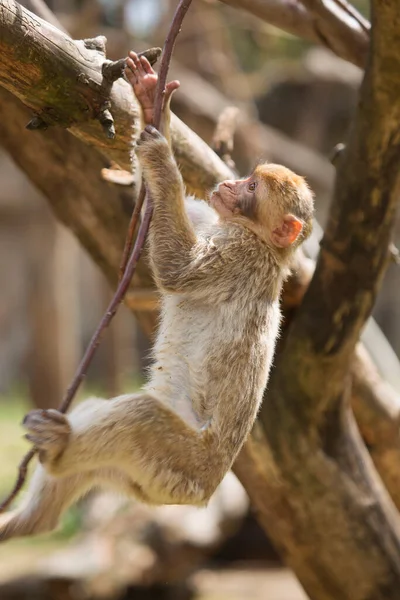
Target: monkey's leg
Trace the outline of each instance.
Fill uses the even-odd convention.
[[[136,490],[126,476],[117,469],[103,469],[81,473],[64,477],[54,477],[48,474],[42,465],[38,465],[34,472],[25,498],[21,505],[15,510],[0,516],[0,542],[16,537],[48,532],[53,530],[57,525],[61,516],[65,510],[94,487],[106,487],[118,490],[128,495],[133,495],[141,499],[140,490]]]
[[[24,422],[28,429],[30,438],[40,450],[40,458],[47,471],[56,476],[63,476],[106,468],[115,468],[123,472],[131,481],[133,486],[138,485],[149,502],[203,504],[208,500],[230,465],[224,462],[224,453],[219,451],[217,438],[210,428],[203,432],[190,426],[170,408],[149,394],[122,396],[108,401],[92,400],[83,403],[68,417],[62,416],[69,431],[68,441],[61,453],[54,452],[54,441],[60,430],[49,411],[31,411]]]
[[[70,505],[92,487],[94,477],[77,475],[59,479],[51,477],[47,474],[42,466],[38,465],[32,477],[26,497],[20,507],[15,510],[0,516],[0,542],[11,538],[50,531],[55,528],[62,512]]]

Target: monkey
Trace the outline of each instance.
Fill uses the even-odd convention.
[[[27,438],[38,451],[38,462],[22,505],[0,517],[0,540],[50,531],[57,526],[60,516],[70,505],[94,487],[109,487],[147,504],[184,504],[205,506],[234,461],[255,421],[268,380],[281,318],[279,300],[282,285],[289,272],[295,251],[310,233],[313,213],[313,195],[305,180],[282,165],[260,163],[247,178],[221,182],[211,191],[207,202],[186,196],[182,177],[170,147],[169,122],[169,101],[180,82],[171,82],[166,86],[163,110],[163,134],[151,125],[157,76],[148,62],[131,51],[125,73],[140,104],[144,128],[137,143],[136,152],[154,209],[149,235],[149,255],[155,282],[162,298],[161,315],[147,382],[139,392],[126,394],[107,400],[92,398],[82,402],[67,416],[53,409],[30,411],[23,420]]]

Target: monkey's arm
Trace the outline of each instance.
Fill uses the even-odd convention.
[[[240,251],[240,243],[236,243],[233,249],[223,248],[229,244],[229,240],[221,240],[218,244],[201,236],[197,238],[185,208],[184,189],[181,175],[165,138],[153,126],[147,126],[142,133],[137,146],[137,152],[145,180],[154,203],[154,212],[150,232],[150,252],[157,284],[166,291],[179,292],[192,292],[208,297],[207,284],[217,283],[222,298],[228,297],[234,288],[237,276],[245,269],[245,253]]]
[[[167,141],[154,127],[148,125],[142,133],[137,145],[137,153],[147,187],[153,201],[154,209],[150,232],[151,254],[157,276],[162,277],[162,273],[171,269],[182,271],[188,266],[192,259],[192,253],[197,241],[195,232],[186,212],[183,181],[180,173]]]

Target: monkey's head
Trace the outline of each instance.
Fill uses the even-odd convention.
[[[266,163],[256,167],[250,176],[245,179],[225,181],[218,185],[211,195],[210,204],[218,213],[221,219],[240,223],[253,231],[266,242],[278,249],[294,249],[311,234],[312,226],[313,204],[313,195],[305,180],[288,169],[280,165]]]

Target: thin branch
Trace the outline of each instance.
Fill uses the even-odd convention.
[[[160,67],[155,95],[153,120],[153,124],[158,130],[160,126],[164,94],[169,67],[175,42],[181,26],[184,17],[191,3],[191,0],[181,0],[173,20],[170,31],[165,42],[160,63]],[[142,182],[138,198],[130,221],[120,268],[120,277],[125,272],[127,261],[133,242],[134,233],[139,218],[143,203],[146,202],[145,214],[137,238],[145,227],[144,239],[145,239],[152,215],[152,204],[150,196],[148,192],[146,197],[146,189],[144,183]],[[134,252],[137,245],[136,241]]]
[[[136,200],[134,208],[129,224],[125,243],[122,257],[119,271],[120,279],[122,278],[125,272],[133,244],[134,235],[145,199],[146,195],[146,188],[143,181],[142,181],[139,193]]]
[[[152,204],[149,195],[147,197],[146,210],[137,237],[135,244],[123,276],[114,295],[88,346],[71,384],[67,390],[59,409],[63,414],[67,411],[79,387],[86,376],[87,370],[106,330],[117,311],[128,289],[139,259],[142,253],[152,215]],[[164,47],[161,60],[160,70],[155,97],[154,124],[158,129],[160,125],[163,97],[170,62],[176,39],[180,31],[184,17],[191,4],[191,0],[181,0],[174,16]],[[0,506],[0,512],[6,510],[11,504],[23,486],[26,478],[28,465],[37,451],[34,447],[24,458],[19,467],[17,481],[12,491]]]
[[[359,24],[362,29],[369,35],[370,29],[371,31],[371,26],[368,20],[350,3],[345,0],[335,0],[336,4],[342,8],[347,14],[356,20]]]
[[[109,159],[127,171],[132,171],[132,142],[138,134],[139,112],[138,103],[130,85],[122,79],[116,80],[109,94],[101,69],[106,56],[95,48],[88,49],[83,40],[74,40],[29,11],[13,0],[0,0],[0,33],[2,57],[0,61],[0,85],[17,97],[47,124],[66,128],[75,136],[96,148]],[[200,138],[173,114],[171,120],[172,145],[189,193],[204,197],[205,190],[211,188],[219,180],[230,177],[231,173]],[[116,137],[108,140],[94,117],[105,102],[111,102],[110,110],[115,120]],[[29,62],[21,60],[23,56],[29,56]]]
[[[245,10],[268,23],[292,34],[327,47],[340,57],[364,69],[369,41],[367,22],[356,10],[344,0],[337,0],[336,4],[332,2],[328,3],[321,0],[305,0],[301,2],[296,0],[220,0],[226,5]],[[316,4],[321,5],[316,19]]]
[[[232,170],[236,168],[231,156],[234,145],[234,135],[238,123],[239,113],[239,108],[232,106],[228,106],[223,110],[218,119],[212,142],[212,147],[217,154]]]

